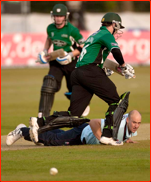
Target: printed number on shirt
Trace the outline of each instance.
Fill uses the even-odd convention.
[[[86,48],[90,45],[89,44],[85,46],[84,46],[81,53],[79,58],[78,61],[81,61],[82,60],[84,56],[87,52]]]

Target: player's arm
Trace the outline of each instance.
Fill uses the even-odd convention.
[[[79,56],[81,52],[84,45],[83,43],[82,45],[79,45],[73,52],[72,50],[73,57]]]
[[[47,36],[44,46],[43,52],[44,51],[45,52],[45,56],[48,56],[48,51],[50,47],[52,44],[52,42],[50,38],[48,37],[50,36]]]
[[[103,37],[101,37],[100,41],[103,41],[100,43],[103,43],[106,48],[107,48],[109,52],[111,52],[114,58],[119,65],[124,67],[125,65],[125,63],[122,53],[118,44],[115,40],[114,36],[110,34],[107,34]]]
[[[85,40],[81,34],[78,35],[82,37],[81,38],[77,40],[76,41],[78,46],[77,47],[74,51],[75,51],[75,56],[79,56],[81,54],[82,50],[82,49],[84,46]]]
[[[43,52],[42,50],[38,55],[38,57],[36,61],[37,62],[39,62],[41,64],[46,64],[48,61],[49,60],[51,59],[51,55],[49,54],[48,56],[48,51],[52,43],[51,39],[47,36],[44,46]]]
[[[123,77],[124,75],[126,79],[135,78],[134,72],[135,74],[135,72],[132,66],[128,64],[125,64],[122,54],[119,48],[114,48],[111,50],[111,54],[112,53],[114,58],[119,64],[118,68],[117,66],[117,71],[123,75]]]
[[[89,123],[90,126],[95,137],[99,140],[100,140],[102,134],[101,129],[101,120],[99,119],[91,119]]]
[[[71,34],[75,41],[77,45],[77,48],[73,51],[72,52],[74,56],[79,56],[81,52],[85,42],[85,39],[84,38],[77,28],[73,29],[73,30]]]
[[[52,43],[51,38],[50,40],[49,36],[47,36],[44,46],[44,49],[50,50],[49,49]]]
[[[81,52],[85,42],[85,40],[81,34],[80,33],[78,29],[76,28],[72,31],[71,35],[74,39],[75,41],[78,45],[76,49],[71,52],[70,51],[67,55],[66,53],[66,56],[61,58],[62,57],[59,57],[56,59],[60,64],[65,65],[66,65],[72,62],[72,58],[80,55]]]
[[[123,67],[125,66],[125,63],[121,52],[119,48],[112,48],[111,52],[114,58],[119,64],[122,68]]]

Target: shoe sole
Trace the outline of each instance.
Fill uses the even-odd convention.
[[[18,140],[23,137],[22,136],[20,136],[14,140],[13,137],[16,137],[12,135],[12,132],[14,132],[15,130],[19,130],[20,128],[26,127],[26,125],[23,124],[20,124],[15,128],[16,129],[8,133],[7,138],[6,138],[6,144],[8,146],[12,145],[14,143]],[[11,140],[11,142],[8,142],[8,136],[10,139],[9,140]],[[10,137],[11,137],[11,138]]]
[[[31,128],[30,128],[29,132],[31,140],[35,143],[39,142],[38,141],[38,129],[37,130],[37,131],[32,130],[35,128],[40,128],[39,127],[36,122],[32,120],[32,116],[29,121],[29,124]]]
[[[35,138],[37,138],[36,135],[35,133],[34,135],[33,128],[32,126],[29,131],[29,133],[31,140],[35,143],[36,143],[39,141]]]

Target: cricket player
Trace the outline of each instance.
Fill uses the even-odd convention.
[[[113,56],[119,65],[118,70],[124,75],[129,73],[128,69],[121,52],[117,42],[115,40],[114,36],[119,34],[124,27],[122,23],[121,17],[118,14],[110,12],[111,13],[107,13],[103,16],[101,21],[102,25],[99,30],[92,34],[86,41],[81,53],[79,57],[76,65],[76,69],[71,73],[72,92],[70,106],[68,109],[72,115],[80,117],[92,98],[94,94],[107,103],[109,107],[106,113],[106,120],[102,134],[101,141],[104,144],[109,144],[112,136],[113,122],[113,115],[114,111],[119,104],[120,98],[117,92],[115,84],[111,81],[102,68],[103,64],[110,52],[111,52]],[[123,97],[127,97],[129,93],[127,92]],[[120,143],[115,140],[115,145]]]
[[[106,120],[107,119],[95,119],[89,120],[91,121],[87,123],[83,123],[88,121],[87,119],[79,118],[75,118],[71,117],[70,120],[70,125],[72,122],[72,125],[76,125],[81,123],[82,124],[78,126],[66,131],[60,129],[55,129],[50,131],[46,131],[38,135],[38,144],[43,144],[46,146],[53,146],[68,145],[72,145],[93,144],[101,144],[100,140],[101,138],[102,133]],[[137,135],[137,131],[141,123],[141,114],[136,110],[132,110],[127,114],[123,115],[118,132],[118,141],[124,143],[122,142],[132,143],[136,143],[130,139],[132,137]],[[24,137],[25,140],[31,141],[30,136],[30,128],[27,127],[23,124],[21,124],[17,126],[15,130],[11,132],[7,135],[6,143],[9,147],[11,145],[21,138]],[[33,117],[29,119],[31,120],[35,120],[36,123],[37,121],[38,127],[41,125],[42,119],[43,118],[35,118]],[[69,118],[68,116],[64,116],[62,122],[64,119],[64,123],[69,123]],[[51,124],[55,122],[53,118],[52,120],[52,116],[50,116],[45,119],[49,121],[51,117],[52,121]],[[114,146],[114,142],[112,142],[112,137],[109,144]],[[57,119],[60,120],[59,117],[56,117],[55,120]],[[63,126],[61,121],[60,126]],[[57,125],[59,121],[56,121]],[[59,124],[58,127],[59,128]]]
[[[136,110],[132,110],[127,114],[123,115],[117,135],[117,137],[118,141],[122,142],[131,143],[135,143],[130,138],[137,135],[137,130],[139,127],[141,123],[141,114]],[[94,120],[90,120],[90,122],[88,126],[83,129],[81,137],[81,141],[85,141],[86,144],[100,144],[100,140],[105,123],[105,119],[92,119]]]
[[[41,89],[41,94],[40,98],[38,116],[49,116],[53,104],[55,93],[59,91],[61,87],[61,84],[63,76],[65,76],[67,88],[68,88],[68,92],[64,94],[66,95],[69,100],[72,92],[72,88],[70,79],[71,73],[75,68],[75,66],[77,62],[77,57],[80,53],[84,44],[85,41],[83,37],[80,33],[78,29],[71,24],[68,20],[69,13],[66,6],[62,4],[56,4],[51,12],[51,15],[55,22],[47,26],[47,37],[45,42],[43,51],[39,54],[39,59],[38,59],[41,64],[45,64],[50,57],[48,54],[48,51],[51,45],[52,46],[54,51],[62,48],[65,52],[66,56],[62,58],[58,57],[56,60],[49,62],[49,69],[48,73],[43,79],[43,83]],[[45,56],[45,60],[41,59],[41,55],[43,52]]]

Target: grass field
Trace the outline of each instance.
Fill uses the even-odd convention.
[[[141,141],[137,144],[126,144],[120,147],[104,146],[100,145],[96,146],[78,146],[46,147],[30,149],[26,150],[6,151],[1,151],[1,180],[4,181],[78,181],[150,181],[150,140]],[[29,116],[37,116],[40,93],[40,89],[42,82],[43,76],[47,74],[48,69],[45,68],[41,69],[33,69],[26,68],[22,69],[1,69],[1,135],[5,135],[16,127],[20,123],[28,124]],[[150,123],[150,67],[135,67],[136,75],[136,79],[127,80],[117,74],[113,74],[111,78],[116,85],[119,95],[126,91],[131,91],[130,98],[130,102],[128,110],[136,109],[140,111],[142,115],[142,123]],[[91,111],[88,118],[103,118],[108,107],[106,103],[94,96],[91,102]],[[67,91],[65,83],[63,79],[62,87],[55,97],[55,102],[52,111],[56,110],[58,111],[67,110],[70,102],[65,98],[64,93]],[[53,176],[49,176],[49,169],[54,166],[57,167],[59,171],[59,175]]]
[[[2,180],[19,181],[79,181],[149,181],[150,172],[149,165],[149,141],[145,141],[142,143],[136,144],[134,145],[126,144],[120,147],[106,146],[74,146],[68,147],[64,146],[60,147],[50,147],[39,149],[35,149],[16,151],[8,151],[2,152]],[[50,167],[54,167],[53,166],[57,167],[59,171],[58,175],[54,176],[50,176],[49,171]]]

